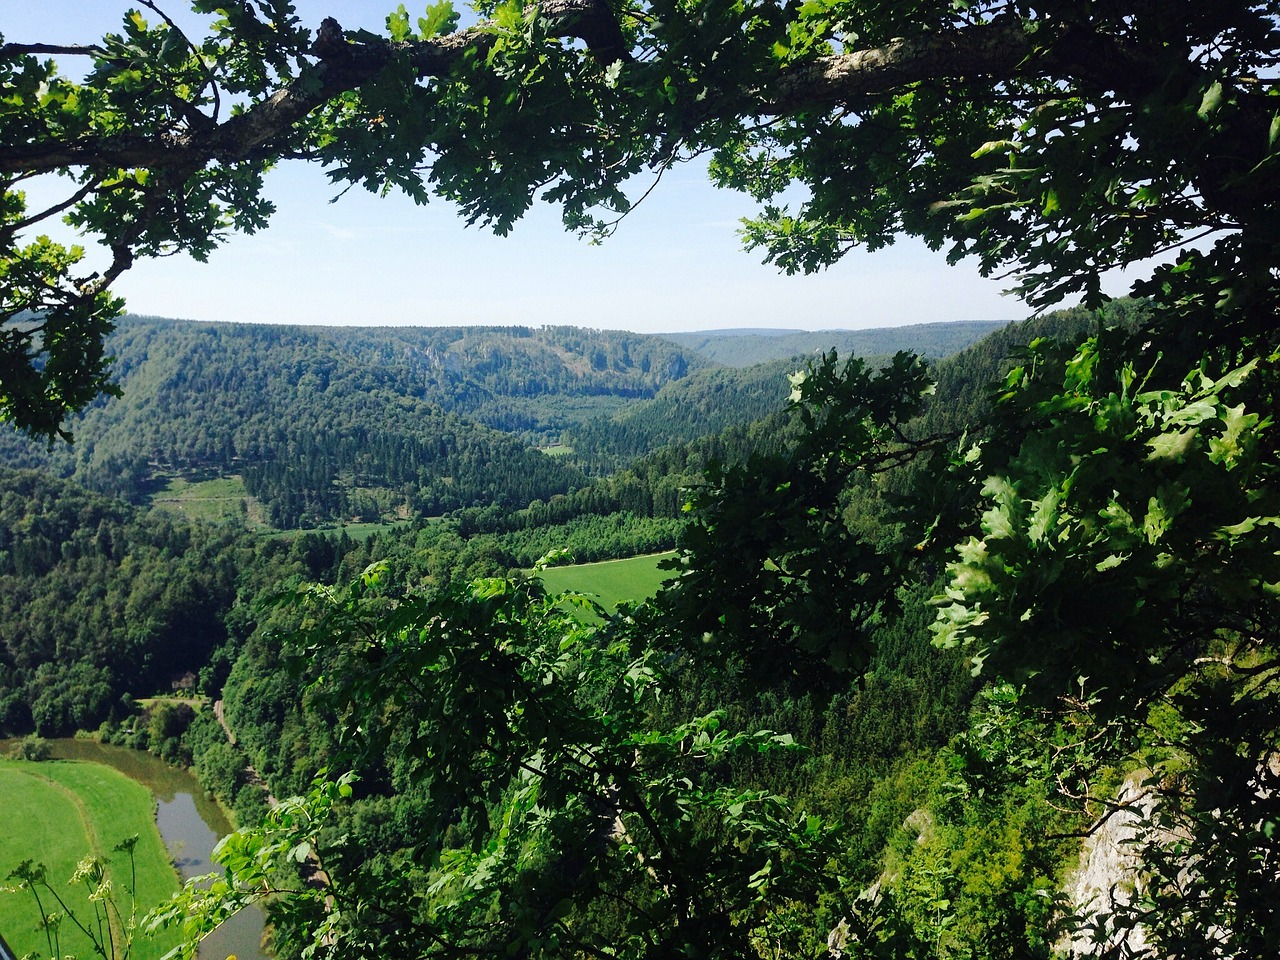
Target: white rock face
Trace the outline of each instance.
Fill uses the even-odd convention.
[[[1140,861],[1136,853],[1136,840],[1145,821],[1149,823],[1156,799],[1142,787],[1142,774],[1133,774],[1122,784],[1116,802],[1127,809],[1117,810],[1084,844],[1079,867],[1067,885],[1065,893],[1076,914],[1087,917],[1111,914],[1118,906],[1129,903],[1141,888]],[[1112,946],[1124,945],[1126,955],[1142,956],[1147,948],[1146,936],[1141,927],[1122,931],[1107,931],[1101,944],[1095,939],[1096,933],[1090,929],[1077,930],[1062,946],[1073,956],[1092,956],[1101,945]]]

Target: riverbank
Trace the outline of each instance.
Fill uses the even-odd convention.
[[[131,916],[136,920],[178,890],[178,880],[154,818],[152,797],[146,787],[108,766],[63,760],[34,761],[4,759],[0,761],[0,809],[5,810],[5,829],[0,835],[0,876],[7,877],[27,859],[45,865],[50,884],[66,902],[66,908],[100,936],[119,940]],[[40,924],[42,911],[28,892],[0,894],[0,926],[17,955],[48,950],[48,942]],[[109,860],[113,894],[122,918],[111,925],[91,923],[95,905],[89,901],[90,888],[83,884],[67,885],[82,860],[88,856]],[[91,939],[68,918],[58,928],[57,955],[91,956],[94,949]],[[175,931],[151,940],[139,935],[132,955],[139,960],[157,960],[178,942]],[[138,836],[131,870],[127,855],[114,849],[132,836]],[[49,891],[41,891],[44,914],[62,912]],[[127,894],[131,874],[135,879],[134,899]]]
[[[94,828],[109,855],[117,833],[146,837],[148,866],[165,879],[163,892],[148,885],[145,895],[139,880],[139,917],[177,889],[179,881],[213,871],[210,854],[217,841],[232,830],[226,816],[190,772],[169,765],[146,753],[84,739],[48,740],[55,759],[39,762],[4,760],[0,772],[10,771],[9,794],[0,792],[0,809],[6,810],[6,823],[30,823],[30,829],[6,829],[0,837],[0,879],[27,858],[45,863],[56,886],[72,875],[78,860],[94,848],[87,829],[76,829],[75,801],[48,795],[38,787],[41,777],[60,781],[95,814]],[[233,954],[244,960],[258,960],[264,956],[260,946],[264,922],[260,910],[241,913],[202,945],[200,956],[219,960]],[[19,956],[29,951],[48,949],[43,937],[29,939],[39,917],[33,903],[20,914],[8,914],[13,901],[30,900],[29,895],[0,894],[0,927]],[[178,940],[172,931],[151,942],[140,939],[133,955],[138,960],[158,958]],[[49,816],[10,819],[9,811],[33,805]],[[87,937],[79,948],[70,950],[64,938],[62,953],[90,956]],[[111,792],[95,784],[116,783]],[[144,842],[140,839],[138,857],[142,858]],[[103,806],[102,797],[115,797]],[[0,755],[8,752],[0,741]],[[12,806],[11,798],[26,806]],[[15,779],[18,769],[26,779]]]

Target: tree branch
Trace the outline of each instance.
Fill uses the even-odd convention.
[[[17,56],[34,54],[56,56],[103,56],[107,53],[101,46],[93,44],[83,45],[66,45],[42,43],[6,43],[0,45],[0,59],[9,59]]]
[[[759,91],[763,114],[786,113],[813,106],[826,107],[889,91],[919,81],[949,77],[1008,75],[1017,71],[1033,50],[1030,38],[1020,22],[1006,21],[929,35],[919,39],[894,41],[881,47],[822,57],[788,68],[771,90]]]
[[[67,143],[46,141],[0,147],[0,174],[47,172],[70,167],[147,167],[202,166],[211,160],[228,164],[249,159],[291,133],[294,125],[341,92],[357,89],[377,76],[394,57],[407,56],[419,79],[447,76],[468,50],[483,50],[493,41],[489,32],[479,27],[414,42],[384,40],[346,41],[336,20],[324,21],[310,52],[318,61],[299,78],[237,116],[203,130],[84,137]],[[549,22],[548,35],[582,40],[601,64],[629,58],[621,28],[604,0],[544,0],[540,15]],[[0,47],[0,57],[16,53],[102,53],[100,47],[57,47],[45,44],[6,44]]]
[[[468,50],[484,51],[493,38],[482,26],[414,42],[383,40],[346,41],[335,21],[326,20],[310,53],[318,60],[304,75],[244,112],[206,131],[124,134],[83,138],[69,143],[39,142],[0,147],[0,174],[52,170],[75,166],[153,167],[242,161],[287,138],[296,123],[339,93],[358,88],[375,77],[394,57],[407,56],[419,79],[446,77]],[[903,41],[784,68],[772,84],[748,94],[758,100],[758,115],[776,115],[816,106],[828,107],[923,80],[978,75],[1010,74],[1032,51],[1031,39],[1019,22],[1001,22]],[[632,60],[618,22],[603,0],[544,0],[540,9],[549,36],[582,40],[600,64]],[[709,104],[705,115],[715,115],[716,105]]]
[[[102,177],[94,177],[67,199],[55,205],[0,228],[0,239],[15,235],[30,226],[63,211],[81,201],[92,192],[102,185]]]
[[[787,66],[752,90],[711,90],[691,121],[779,116],[805,111],[855,106],[869,98],[925,81],[1060,79],[1135,103],[1161,84],[1175,82],[1149,55],[1116,37],[1081,26],[1062,27],[1054,37],[1043,23],[1034,35],[1020,19],[1006,15],[990,23],[961,27]],[[0,175],[39,173],[69,168],[202,167],[211,162],[233,164],[266,156],[297,155],[297,124],[340,93],[357,89],[374,79],[395,59],[405,57],[419,80],[449,77],[468,52],[485,52],[495,37],[484,25],[425,40],[398,42],[383,38],[349,41],[335,20],[323,24],[309,53],[314,59],[298,78],[237,116],[197,129],[89,136],[68,142],[41,139],[0,147]],[[540,28],[550,37],[580,40],[600,65],[633,59],[616,16],[604,0],[543,0],[538,13]],[[1271,125],[1270,99],[1240,90],[1236,123],[1214,155],[1232,158],[1232,166],[1246,171],[1255,165]],[[1216,198],[1219,208],[1253,210],[1269,195],[1270,181],[1245,188],[1253,192],[1242,198]],[[43,45],[0,46],[0,53],[54,48]],[[88,53],[92,47],[58,49]]]

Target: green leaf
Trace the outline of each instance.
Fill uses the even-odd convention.
[[[386,24],[391,39],[396,42],[404,42],[410,39],[412,33],[408,13],[404,5],[400,4],[397,10],[387,15]]]
[[[1020,148],[1020,144],[1016,141],[1004,139],[1005,140],[995,140],[986,142],[971,154],[973,159],[979,159],[993,152],[1010,153],[1016,153]]]
[[[1163,433],[1147,442],[1146,446],[1151,450],[1147,458],[1148,461],[1165,459],[1180,462],[1184,459],[1199,431],[1193,428],[1175,433]]]
[[[459,14],[455,9],[451,0],[438,0],[438,2],[426,5],[426,16],[418,19],[419,34],[422,39],[428,39],[432,37],[451,32],[456,29],[459,19]]]
[[[1042,543],[1046,541],[1050,533],[1056,528],[1062,496],[1060,489],[1055,486],[1040,500],[1035,502],[1028,530],[1028,536],[1032,543]]]
[[[1217,111],[1222,104],[1224,93],[1224,87],[1220,81],[1214,81],[1203,95],[1200,105],[1196,114],[1203,119],[1207,119],[1211,114]]]

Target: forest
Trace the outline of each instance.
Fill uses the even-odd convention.
[[[355,889],[393,881],[399,898],[434,882],[416,866],[421,839],[443,829],[445,849],[469,850],[494,815],[488,804],[444,816],[415,770],[417,750],[390,730],[377,750],[347,741],[355,699],[338,706],[349,648],[316,646],[312,591],[354,606],[343,616],[415,606],[472,605],[476,585],[507,583],[498,599],[544,610],[534,622],[522,605],[508,612],[512,630],[547,629],[558,646],[566,632],[611,660],[644,638],[707,621],[703,654],[723,665],[715,670],[660,671],[663,697],[642,711],[650,724],[668,722],[696,739],[721,729],[787,731],[785,750],[766,740],[729,738],[710,781],[747,786],[760,803],[787,803],[841,832],[840,875],[854,885],[922,882],[915,873],[946,850],[948,895],[983,938],[996,934],[973,925],[978,915],[1018,948],[1046,949],[1044,894],[1060,887],[1079,841],[1048,843],[1039,835],[1048,823],[1067,834],[1079,821],[1047,804],[1044,784],[998,797],[997,814],[1013,823],[1006,836],[988,837],[986,813],[942,803],[966,765],[978,687],[960,654],[934,649],[928,627],[940,570],[899,593],[895,614],[871,616],[873,658],[856,667],[790,654],[795,673],[776,674],[777,656],[750,648],[767,624],[729,621],[716,612],[781,609],[807,632],[829,627],[845,599],[835,596],[803,618],[782,579],[778,601],[763,599],[770,586],[709,582],[720,559],[739,565],[747,546],[711,544],[718,485],[800,467],[811,430],[794,402],[750,423],[725,427],[718,405],[662,393],[610,415],[622,428],[613,440],[615,453],[640,448],[645,434],[625,430],[655,410],[667,430],[703,436],[657,449],[571,491],[513,509],[498,499],[353,540],[342,527],[285,536],[255,528],[241,515],[203,523],[84,489],[45,470],[9,468],[0,485],[0,592],[4,597],[0,724],[10,734],[66,735],[79,729],[189,765],[247,828],[264,816],[263,795],[244,772],[252,764],[277,796],[306,795],[318,775],[342,762],[356,778],[351,802],[333,811],[320,836],[326,872]],[[676,548],[684,565],[701,552],[698,577],[686,572],[667,595],[587,629],[549,607],[526,572],[552,551],[566,551],[579,562]],[[905,426],[914,433],[953,435],[990,412],[989,386],[1008,370],[1015,345],[1039,337],[1074,338],[1099,323],[1099,316],[1075,309],[1012,325],[928,367],[938,390]],[[883,491],[843,482],[827,491],[841,526],[886,545],[903,536],[889,502],[913,483],[909,463],[886,474]],[[139,711],[136,703],[188,670],[197,675],[197,693],[222,700],[239,742],[230,746],[208,711]],[[710,398],[758,394],[766,382],[785,389],[799,360],[709,371],[700,389]],[[284,912],[277,919],[277,951],[301,950],[313,922]],[[770,527],[752,534],[783,571],[794,569],[785,551],[798,530]],[[822,898],[795,931],[839,924],[833,905]],[[1120,302],[1103,322],[1133,327],[1147,314],[1140,304]],[[391,929],[387,917],[374,929],[353,930],[376,952]],[[683,717],[714,707],[703,734],[691,734]],[[830,355],[811,372],[861,369]],[[898,378],[903,357],[865,366]],[[828,563],[839,553],[827,531],[821,548]],[[298,361],[305,370],[324,363],[319,351]],[[596,917],[604,936],[622,937],[620,929]],[[412,911],[393,920],[415,927],[423,921]],[[837,583],[857,579],[851,571],[827,571]],[[488,610],[474,628],[487,630],[496,615]],[[990,857],[1010,861],[996,875]],[[938,833],[921,834],[925,817]],[[206,376],[197,362],[187,375]]]
[[[590,415],[575,432],[575,450],[590,450],[590,460],[622,464],[594,480],[567,465],[587,460],[546,457],[527,447],[527,434],[502,432],[445,414],[405,418],[425,443],[443,443],[436,430],[467,437],[458,448],[473,451],[476,485],[451,475],[451,488],[466,490],[442,519],[415,494],[415,521],[356,542],[341,527],[285,538],[274,532],[293,524],[256,525],[237,512],[221,523],[193,523],[147,502],[157,474],[171,470],[198,475],[223,469],[244,471],[271,521],[283,518],[279,503],[338,487],[329,479],[295,493],[289,468],[321,468],[326,437],[377,475],[378,451],[396,443],[401,394],[338,388],[340,381],[387,374],[383,349],[357,329],[307,333],[285,353],[270,350],[271,340],[297,336],[287,328],[232,328],[142,319],[122,323],[119,365],[124,371],[147,365],[147,372],[120,375],[132,393],[89,412],[76,427],[82,443],[51,448],[12,435],[0,498],[0,634],[0,729],[60,736],[127,713],[128,699],[164,689],[171,677],[193,670],[212,695],[251,629],[254,601],[292,578],[344,582],[375,561],[393,565],[398,580],[439,585],[530,569],[545,555],[560,549],[582,563],[674,548],[687,495],[710,463],[743,461],[751,452],[778,448],[786,372],[802,361],[762,364],[740,370],[710,368],[680,381],[627,399],[617,413]],[[325,430],[303,444],[306,391],[275,384],[271,372],[260,373],[262,389],[296,399],[276,404],[245,387],[250,355],[285,379],[321,378],[332,364],[326,339],[364,343],[364,359],[330,380]],[[200,449],[216,449],[234,424],[235,437],[285,438],[265,463],[254,464],[245,440],[225,463],[200,456]],[[73,460],[87,448],[100,465],[116,462],[115,445],[127,442],[140,464],[135,487],[107,468]],[[565,328],[546,332],[561,344],[624,336]],[[198,384],[199,411],[177,401],[187,393],[172,380]],[[466,332],[469,339],[530,338],[532,332]],[[589,376],[569,397],[596,395],[601,381]],[[530,486],[530,475],[560,477],[560,486]],[[252,426],[236,418],[236,408],[260,410]],[[457,331],[412,331],[447,343]],[[334,415],[346,397],[353,406],[349,419]],[[487,446],[473,447],[474,434],[494,437]],[[336,508],[325,520],[352,517]],[[191,347],[212,338],[215,348]]]
[[[0,463],[42,469],[138,505],[154,502],[171,478],[239,477],[263,524],[278,529],[313,528],[343,520],[436,516],[467,508],[521,508],[562,498],[587,486],[587,478],[617,474],[642,455],[746,425],[783,407],[793,356],[735,371],[659,337],[575,328],[314,328],[235,324],[198,324],[126,316],[106,342],[124,398],[95,404],[66,425],[79,442],[50,446],[11,429],[0,434]],[[620,508],[644,515],[678,516],[680,497],[674,485],[657,494],[613,494],[630,500]],[[963,331],[918,330],[915,341],[925,351],[953,350],[979,336],[989,325],[968,325]],[[567,455],[548,459],[528,447],[558,445]],[[780,349],[777,336],[756,337],[757,349]],[[722,345],[734,338],[720,334],[700,339]],[[871,344],[875,330],[861,334]]]
[[[126,396],[118,403],[98,403],[67,426],[82,442],[51,448],[11,432],[2,458],[13,465],[42,466],[105,493],[141,503],[169,476],[240,476],[271,527],[308,527],[352,516],[436,515],[466,506],[515,506],[565,493],[583,482],[573,465],[533,454],[527,444],[557,441],[575,425],[687,375],[691,365],[679,349],[656,338],[561,328],[318,329],[227,324],[185,324],[149,318],[126,318],[108,341],[115,376]]]
[[[14,473],[6,513],[33,543],[5,534],[6,587],[51,611],[74,606],[75,685],[32,657],[3,663],[7,723],[50,731],[102,719],[98,734],[190,759],[241,817],[209,885],[188,887],[151,921],[180,929],[188,957],[203,934],[247,903],[264,904],[280,957],[764,958],[1261,958],[1280,952],[1280,465],[1275,428],[1280,292],[1280,11],[1273,2],[1140,0],[835,0],[787,4],[709,0],[500,0],[389,11],[382,30],[305,19],[289,0],[193,0],[199,33],[145,0],[111,34],[76,45],[5,36],[0,53],[0,417],[39,443],[81,437],[60,476]],[[813,273],[907,237],[1008,284],[1033,318],[950,360],[812,353],[784,373],[782,397],[679,346],[568,331],[364,335],[385,349],[374,371],[346,362],[360,345],[320,336],[329,364],[310,371],[289,358],[315,331],[279,332],[280,384],[250,362],[209,365],[262,404],[240,410],[146,362],[113,367],[112,336],[147,337],[164,325],[123,322],[115,283],[141,260],[210,254],[273,220],[270,180],[284,162],[316,165],[333,187],[449,204],[465,222],[506,236],[537,204],[557,209],[566,230],[605,243],[681,164],[753,203],[738,229],[743,245],[786,274]],[[160,633],[183,617],[185,588],[220,605],[220,540],[240,555],[231,606],[192,644],[190,670],[223,700],[246,756],[287,799],[263,814],[206,716],[140,724],[127,699],[133,681],[180,663],[148,654],[150,610]],[[668,585],[651,600],[604,612],[588,596],[552,595],[521,564],[546,542],[599,536],[621,553],[628,538],[675,547]],[[214,482],[245,491],[245,514],[213,529],[169,519],[155,535],[144,518],[147,485]],[[409,516],[397,534],[269,536],[270,529],[367,517]],[[87,442],[87,421],[158,398],[179,413]],[[751,415],[717,420],[709,437],[676,410],[721,411],[717,390]],[[326,435],[315,404],[336,382],[341,435]],[[102,634],[80,622],[138,631],[101,665]],[[218,354],[209,330],[184,329],[183,350]],[[178,574],[173,602],[132,573]],[[194,409],[219,430],[159,427]],[[64,638],[16,630],[11,642],[54,647]],[[257,417],[276,406],[294,416],[273,434]],[[566,382],[590,387],[569,404],[551,398]],[[185,462],[213,464],[216,477],[177,475]],[[60,221],[79,233],[71,244],[43,232]],[[19,443],[15,467],[47,465]],[[134,432],[159,442],[155,457],[132,446]],[[375,408],[390,428],[360,428]]]

